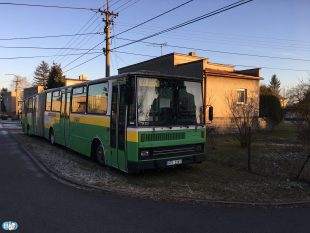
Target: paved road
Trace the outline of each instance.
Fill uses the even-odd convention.
[[[41,172],[22,151],[17,143],[8,132],[7,125],[0,123],[0,223],[7,220],[13,220],[19,223],[20,227],[18,232],[35,233],[56,233],[61,232],[68,233],[72,232],[83,233],[119,232],[124,233],[139,233],[154,232],[166,233],[222,232],[257,232],[261,233],[310,232],[310,227],[309,219],[310,215],[310,208],[291,209],[287,208],[276,209],[250,208],[231,208],[185,204],[167,203],[121,197],[111,194],[106,194],[81,190],[58,182]]]

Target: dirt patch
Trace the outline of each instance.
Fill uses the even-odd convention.
[[[277,176],[273,177],[251,174],[245,171],[242,167],[234,166],[226,161],[220,162],[208,154],[208,161],[201,164],[158,171],[151,171],[133,175],[125,174],[116,170],[100,166],[83,156],[59,146],[52,146],[44,139],[35,137],[31,137],[21,134],[17,134],[13,136],[24,145],[31,153],[56,172],[62,176],[71,179],[87,184],[95,185],[104,189],[136,196],[150,197],[154,199],[171,199],[175,200],[194,199],[225,201],[256,202],[262,203],[271,202],[281,202],[310,201],[310,187],[308,183],[296,182],[291,181],[286,177]]]

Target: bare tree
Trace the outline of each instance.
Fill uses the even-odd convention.
[[[299,143],[303,145],[304,152],[307,156],[298,173],[297,178],[298,179],[299,179],[306,165],[310,160],[310,82],[305,85],[302,86],[300,83],[299,87],[303,86],[302,87],[302,91],[299,90],[298,92],[301,99],[296,103],[294,105],[297,116],[301,119],[301,121],[297,121],[298,137],[297,138]],[[302,94],[304,95],[300,95],[300,92],[304,93]]]
[[[246,148],[247,150],[247,167],[249,172],[252,172],[252,168],[251,163],[252,158],[251,147],[253,139],[253,134],[258,126],[258,117],[259,111],[258,98],[253,97],[245,98],[244,102],[240,103],[235,95],[230,95],[226,97],[227,102],[231,116],[232,123],[237,130],[236,137],[240,143],[241,147]]]

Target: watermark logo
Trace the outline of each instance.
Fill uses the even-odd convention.
[[[18,223],[13,221],[6,221],[2,223],[2,229],[6,231],[13,231],[18,229]]]

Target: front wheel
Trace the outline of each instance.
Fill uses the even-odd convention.
[[[95,157],[99,164],[103,166],[105,165],[105,160],[104,151],[102,145],[100,145],[102,144],[98,145],[95,151]]]

